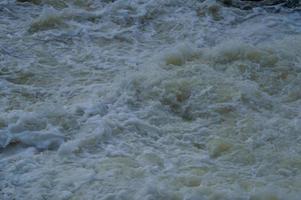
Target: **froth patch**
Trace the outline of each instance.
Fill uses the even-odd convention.
[[[39,17],[32,22],[28,31],[32,33],[40,31],[52,29],[64,26],[68,26],[64,23],[64,19],[61,13],[54,9],[52,9],[46,8],[48,9],[44,9]]]
[[[228,64],[237,61],[249,61],[251,62],[260,64],[261,66],[272,67],[277,63],[279,59],[278,59],[277,55],[272,49],[257,47],[252,45],[246,44],[240,41],[237,41],[233,40],[218,45],[215,47],[206,51],[206,53],[209,59],[215,63],[220,64]]]
[[[163,56],[163,60],[165,64],[170,65],[177,65],[179,66],[185,64],[185,62],[195,59],[197,56],[198,58],[198,52],[196,48],[191,44],[180,44],[173,49],[165,52]]]
[[[44,8],[42,12],[38,18],[32,21],[28,30],[31,33],[48,30],[60,28],[69,28],[71,24],[67,22],[72,20],[76,21],[93,21],[100,17],[101,16],[97,14],[92,12],[86,12],[81,10],[73,9],[68,9],[68,8],[61,10],[57,10],[53,8],[46,8],[48,7]]]

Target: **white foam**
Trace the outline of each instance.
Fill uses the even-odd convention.
[[[277,14],[261,9],[245,11],[223,6],[215,1],[182,1],[178,0],[164,1],[152,0],[114,1],[77,1],[43,0],[39,5],[10,3],[4,8],[0,20],[0,130],[0,189],[5,200],[16,199],[169,199],[287,199],[298,200],[300,195],[300,123],[300,51],[300,14],[281,10]]]

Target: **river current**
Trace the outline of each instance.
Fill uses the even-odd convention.
[[[101,0],[38,0],[30,2],[17,2],[13,0],[1,0],[0,5],[0,200],[216,200],[299,200],[301,195],[301,14],[300,8],[291,9],[278,6],[261,7],[245,10],[225,6],[213,0],[202,1],[196,0]]]

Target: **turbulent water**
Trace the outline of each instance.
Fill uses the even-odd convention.
[[[0,200],[7,200],[218,200],[299,200],[301,195],[301,10],[273,6],[243,10],[224,6],[215,1],[181,0],[89,0],[45,0],[21,3],[11,0],[1,0],[0,5]]]

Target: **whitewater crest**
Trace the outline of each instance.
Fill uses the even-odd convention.
[[[301,111],[301,44],[300,13],[286,8],[279,8],[277,13],[267,8],[256,8],[245,10],[225,6],[217,1],[139,0],[129,1],[97,1],[59,0],[17,1],[9,0],[0,5],[0,29],[0,172],[0,199],[6,200],[19,199],[79,200],[83,199],[122,200],[128,199],[163,200],[211,200],[216,199],[269,200],[299,199],[301,181]]]

